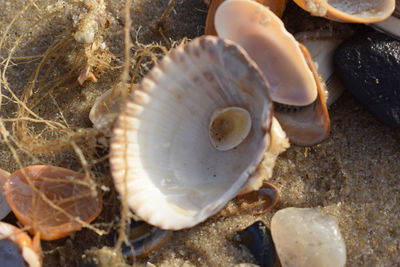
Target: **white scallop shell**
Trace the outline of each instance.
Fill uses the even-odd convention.
[[[0,170],[0,220],[7,216],[10,212],[11,210],[5,198],[4,193],[3,186],[6,181],[10,175],[10,173],[1,169]]]
[[[110,162],[115,185],[122,198],[137,215],[147,222],[161,228],[175,230],[193,226],[219,211],[231,199],[237,195],[261,161],[270,141],[269,130],[271,123],[272,104],[267,93],[267,86],[258,69],[241,48],[231,42],[214,37],[207,36],[198,38],[186,45],[176,48],[157,65],[143,80],[139,89],[130,95],[117,120],[112,139]],[[208,129],[211,117],[214,111],[227,106],[236,106],[246,109],[250,114],[252,120],[250,133],[238,146],[227,151],[217,151],[210,140]]]

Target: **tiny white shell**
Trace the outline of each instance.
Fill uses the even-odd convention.
[[[251,119],[250,115],[248,111],[242,108],[236,107],[228,107],[215,110],[210,120],[209,128],[209,132],[210,140],[216,149],[222,151],[226,151],[231,149],[237,146],[246,138],[250,131],[251,127]]]

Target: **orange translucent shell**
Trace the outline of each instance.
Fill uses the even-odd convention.
[[[253,215],[260,215],[265,213],[272,209],[279,202],[280,196],[279,189],[274,185],[264,181],[262,187],[256,191],[249,192],[238,196],[237,199],[240,202],[239,205],[244,206],[244,204],[251,206],[255,204]]]
[[[217,36],[217,34],[214,23],[214,19],[216,11],[220,4],[226,0],[212,0],[210,4],[206,21],[205,30],[205,35],[212,35]],[[272,12],[274,12],[278,17],[282,17],[283,13],[285,9],[287,0],[253,0],[255,1],[266,6],[270,8]]]
[[[34,234],[40,233],[42,240],[54,240],[64,237],[73,232],[81,229],[82,225],[74,217],[88,223],[92,221],[100,214],[102,207],[102,200],[100,196],[89,187],[86,183],[83,175],[60,167],[41,165],[27,167],[13,173],[4,186],[6,198],[12,210],[20,222],[29,228],[30,233]]]

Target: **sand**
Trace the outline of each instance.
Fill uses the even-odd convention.
[[[373,118],[349,93],[345,93],[330,109],[332,127],[330,137],[321,144],[310,148],[292,146],[278,158],[271,182],[277,185],[281,192],[281,202],[269,213],[258,217],[246,212],[224,217],[218,215],[193,228],[176,232],[169,244],[147,258],[134,262],[139,266],[149,261],[157,266],[231,266],[238,263],[252,261],[251,255],[233,241],[233,234],[260,219],[268,225],[274,212],[285,207],[313,207],[337,218],[347,246],[348,266],[400,266],[400,174],[400,130],[390,129]],[[42,12],[53,0],[27,1],[0,1],[0,35],[4,34],[9,24],[20,10],[34,2],[17,20],[9,30],[0,51],[2,61],[10,52],[18,36],[25,34],[13,56],[41,55],[64,29],[72,26],[73,14],[77,14],[77,6],[70,7],[53,19],[32,28],[32,22],[37,20]],[[105,194],[105,211],[94,224],[110,231],[110,235],[100,236],[87,229],[58,241],[42,243],[44,252],[44,266],[79,266],[83,252],[93,247],[113,246],[112,226],[119,218],[116,196],[112,191]],[[88,118],[88,112],[96,97],[111,87],[118,79],[121,69],[107,71],[99,77],[98,84],[88,83],[67,92],[68,100],[60,96],[55,98],[64,111],[63,115],[70,126],[90,128],[91,124]],[[167,37],[177,41],[185,37],[193,38],[203,33],[207,7],[201,0],[178,0],[165,31]],[[133,23],[132,36],[137,36],[141,43],[163,42],[163,38],[149,29],[148,25],[159,17],[167,4],[166,0],[133,1],[131,12]],[[114,66],[121,66],[123,59],[123,4],[118,1],[107,1],[107,10],[112,18],[109,33],[106,39],[107,45],[115,56]],[[25,63],[14,61],[6,72],[7,80],[17,97],[38,62]],[[81,170],[79,161],[74,153],[68,152],[39,156],[34,160],[19,153],[26,165],[41,162]],[[293,32],[311,29],[324,22],[320,19],[313,19],[291,4],[284,20]],[[0,139],[0,167],[11,172],[18,168],[16,163],[6,145]],[[112,182],[106,160],[93,167],[101,182],[112,188]],[[15,106],[8,98],[9,94],[2,87],[3,97],[1,118],[10,118],[14,116]],[[52,103],[44,103],[41,112],[54,119]],[[12,214],[5,221],[16,222]],[[98,155],[104,155],[108,151],[101,151]],[[4,63],[0,67],[4,71]]]

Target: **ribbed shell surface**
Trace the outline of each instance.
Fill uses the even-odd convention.
[[[147,222],[160,228],[176,230],[193,226],[219,211],[231,199],[236,196],[260,162],[269,144],[269,133],[272,105],[267,93],[267,85],[258,69],[241,48],[231,42],[215,37],[208,36],[198,38],[187,44],[176,48],[161,60],[142,81],[140,87],[129,96],[117,120],[113,133],[110,162],[115,185],[122,198],[137,215]],[[216,109],[235,105],[249,111],[252,122],[250,133],[242,143],[228,151],[217,151],[210,142],[208,129],[211,116]]]

